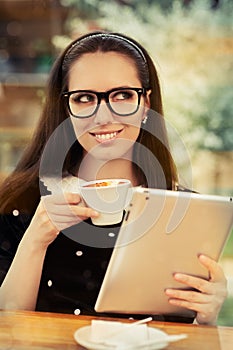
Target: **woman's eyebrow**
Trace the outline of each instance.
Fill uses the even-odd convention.
[[[112,87],[112,88],[102,91],[97,90],[89,88],[81,89],[83,88],[69,90],[69,92],[81,91],[85,92],[85,91],[89,92],[104,93],[108,92],[109,91],[116,90],[127,89],[134,88],[137,86],[126,85],[122,85],[120,86]],[[140,88],[139,86],[138,88]]]

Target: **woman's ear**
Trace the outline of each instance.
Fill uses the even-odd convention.
[[[152,91],[153,90],[147,90],[145,98],[145,106],[148,108],[150,108],[150,95]]]
[[[148,118],[147,113],[148,109],[150,109],[150,98],[151,90],[149,90],[146,92],[145,101],[145,107],[146,107],[143,114],[142,119],[142,123],[145,124],[146,124]]]

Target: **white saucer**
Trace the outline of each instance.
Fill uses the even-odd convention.
[[[75,341],[82,346],[89,350],[113,350],[117,348],[114,346],[109,346],[104,344],[96,343],[90,340],[91,334],[91,326],[84,326],[86,327],[82,327],[75,331],[74,336]],[[157,341],[160,340],[162,341],[158,343],[153,346],[153,350],[163,349],[164,348],[168,346],[167,335],[166,333],[158,329],[150,327],[147,327],[148,333],[148,340],[152,341],[153,339]]]

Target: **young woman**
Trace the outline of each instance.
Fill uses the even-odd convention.
[[[95,32],[86,35],[74,41],[58,58],[51,72],[44,109],[33,139],[12,175],[8,177],[1,188],[0,221],[0,276],[2,284],[0,290],[0,308],[9,309],[22,309],[95,315],[94,304],[112,252],[112,248],[120,225],[108,227],[97,227],[91,224],[90,218],[99,215],[95,211],[80,204],[82,199],[75,191],[78,179],[85,180],[113,178],[128,178],[133,185],[178,190],[176,169],[169,148],[163,115],[160,88],[157,73],[151,58],[143,47],[132,39],[124,35],[116,33]],[[198,291],[166,290],[170,303],[196,311],[196,322],[212,324],[216,321],[221,306],[226,296],[226,280],[220,265],[202,254],[199,258],[201,264],[209,271],[210,277],[209,281],[178,273],[173,277],[178,281]],[[168,314],[158,319],[173,320]],[[191,322],[194,320],[180,317],[180,321]]]

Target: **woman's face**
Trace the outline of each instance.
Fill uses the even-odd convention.
[[[89,154],[100,160],[108,160],[132,155],[132,148],[134,143],[139,135],[141,123],[145,116],[145,111],[144,107],[149,107],[149,96],[145,97],[141,96],[140,108],[135,114],[127,116],[120,116],[113,113],[108,107],[103,98],[101,101],[99,107],[96,113],[88,118],[76,118],[71,115],[71,120],[78,140],[84,150],[84,155]],[[91,90],[97,92],[105,92],[112,89],[119,88],[128,88],[132,87],[141,88],[142,85],[139,79],[135,64],[131,59],[124,55],[116,52],[110,52],[104,53],[100,52],[84,54],[72,65],[69,75],[68,86],[68,91],[81,90]],[[79,96],[79,99],[84,106],[88,106],[88,102],[91,97],[87,95]],[[116,98],[125,99],[126,94],[121,94]]]

